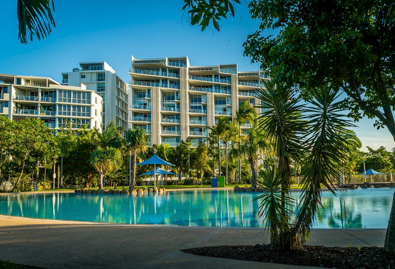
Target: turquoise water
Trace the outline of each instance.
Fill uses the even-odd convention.
[[[152,195],[137,197],[115,194],[97,195],[66,193],[0,195],[0,214],[35,218],[130,224],[147,224],[230,227],[261,227],[261,220],[257,218],[258,208],[258,202],[251,200],[259,193],[236,193],[226,190],[197,190],[195,191],[177,191],[167,192],[163,195]],[[394,190],[392,189],[363,189],[357,190],[340,191],[337,197],[328,192],[324,192],[322,202],[324,207],[318,212],[315,228],[387,228]],[[299,192],[293,192],[292,196],[298,201]]]

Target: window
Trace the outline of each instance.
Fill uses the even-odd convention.
[[[85,74],[81,74],[81,79],[85,79]]]
[[[97,73],[97,81],[105,81],[105,73]]]
[[[104,92],[105,90],[105,83],[98,83],[97,86],[97,92]]]
[[[95,99],[95,104],[98,104],[98,101],[96,100],[98,100],[96,96]]]
[[[97,109],[95,109],[95,116],[97,116]]]

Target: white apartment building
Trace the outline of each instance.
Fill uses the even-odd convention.
[[[78,87],[64,86],[52,79],[47,77],[40,77],[0,74],[0,114],[17,121],[26,118],[41,118],[47,127],[57,130],[63,126],[66,120],[72,123],[72,127],[79,128],[88,125],[89,130],[95,128],[101,131],[102,119],[101,115],[102,103],[102,98],[93,91],[86,89],[84,84]]]
[[[72,72],[66,72],[62,73],[63,78],[62,83],[63,85],[78,86],[82,83],[85,84],[87,89],[94,91],[103,98],[103,110],[102,108],[103,126],[104,126],[112,120],[118,127],[122,127],[125,131],[128,127],[128,100],[129,88],[127,84],[117,76],[114,70],[106,62],[103,61],[99,62],[92,62],[80,63],[80,68],[74,68]]]
[[[259,105],[259,99],[255,97],[256,89],[262,86],[263,75],[262,71],[239,72],[236,64],[209,66],[190,66],[188,57],[149,59],[135,59],[132,55],[132,63],[129,72],[131,79],[129,83],[131,90],[129,105],[130,114],[129,119],[132,128],[144,128],[150,136],[151,144],[167,143],[171,146],[177,146],[181,140],[191,139],[192,146],[196,147],[200,141],[205,141],[208,135],[207,126],[212,127],[222,115],[231,119],[236,117],[236,112],[240,103],[246,100],[253,105]],[[243,131],[248,132],[250,125],[245,123],[242,127]]]

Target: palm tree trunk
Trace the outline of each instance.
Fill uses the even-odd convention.
[[[132,183],[131,176],[132,178],[131,163],[131,151],[129,151],[129,189],[131,189]]]
[[[136,184],[136,179],[135,181],[136,175],[136,164],[137,156],[136,152],[134,152],[133,163],[133,179],[132,188],[135,188]]]
[[[257,187],[257,159],[252,157],[248,157],[249,164],[250,164],[252,180],[251,183],[252,187],[255,188]]]
[[[48,169],[44,168],[44,185],[46,182],[46,170]]]
[[[63,155],[62,153],[61,160],[61,167],[60,182],[60,188],[62,188],[63,184]]]
[[[386,234],[385,244],[384,246],[384,250],[388,252],[395,252],[395,193],[394,191],[394,196],[392,204],[392,208],[391,210],[389,222]]]
[[[225,151],[226,165],[225,178],[226,184],[229,184],[228,179],[228,143],[226,140],[225,147]]]
[[[221,157],[220,142],[220,138],[218,138],[218,152],[219,166],[219,170],[218,177],[221,176]]]
[[[239,142],[238,159],[238,181],[240,185],[241,183],[241,155],[240,157],[241,151],[240,152],[241,146],[241,128],[239,123]]]

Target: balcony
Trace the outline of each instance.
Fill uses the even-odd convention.
[[[162,118],[161,122],[166,123],[180,123],[180,119],[166,118]]]
[[[44,110],[40,110],[40,115],[53,116],[57,115],[56,114],[56,111]]]
[[[129,108],[134,109],[149,110],[151,110],[151,106],[145,105],[129,105]]]
[[[16,95],[14,98],[14,100],[29,101],[37,101],[39,100],[38,96],[34,96],[20,95]]]
[[[230,116],[232,115],[232,111],[231,110],[227,110],[225,111],[221,109],[216,109],[215,111],[215,115],[223,115]]]
[[[182,67],[186,67],[186,62],[173,62],[169,61],[168,64],[168,65],[173,66]]]
[[[160,83],[142,81],[130,81],[129,84],[134,85],[142,86],[155,87],[159,87]]]
[[[260,83],[246,82],[240,81],[239,80],[238,85],[248,86],[255,87],[260,87],[263,85],[258,84]]]
[[[163,141],[162,144],[169,144],[169,146],[173,147],[177,147],[179,144],[179,142],[169,142]]]
[[[162,129],[162,134],[171,135],[180,135],[180,131],[174,130],[168,130],[164,129],[163,131]]]
[[[207,121],[197,120],[190,120],[189,122],[190,124],[201,125],[207,125]]]
[[[56,126],[55,122],[46,122],[44,123],[46,127],[54,129],[56,128]]]
[[[130,72],[138,74],[143,74],[150,75],[161,76],[180,78],[179,74],[173,73],[165,73],[157,71],[148,70],[138,69],[129,69]]]
[[[239,91],[239,93],[237,94],[244,96],[249,96],[256,97],[257,94],[256,91]]]
[[[191,86],[190,85],[189,90],[193,91],[208,92],[218,93],[227,94],[231,95],[231,90],[229,89],[217,89],[209,88],[201,87]]]
[[[205,77],[199,76],[195,76],[191,75],[190,74],[189,79],[194,80],[204,81],[211,82],[216,82],[229,84],[231,83],[229,79],[219,78]]]
[[[207,132],[205,131],[190,131],[189,135],[194,136],[207,136]]]
[[[138,116],[133,117],[129,118],[132,120],[130,121],[138,121],[151,122],[151,118]]]
[[[56,98],[50,97],[41,97],[41,102],[46,102],[55,103],[56,102]]]
[[[166,107],[162,106],[161,110],[164,111],[179,112],[180,112],[180,108],[174,107]]]
[[[62,79],[62,84],[68,84],[68,79]]]
[[[4,99],[4,94],[0,94],[0,99]]]
[[[17,114],[32,115],[38,115],[39,113],[39,111],[34,109],[20,109],[16,108],[15,110],[14,108],[14,113]]]
[[[207,110],[199,109],[191,109],[190,107],[189,112],[192,113],[196,113],[207,114]]]

